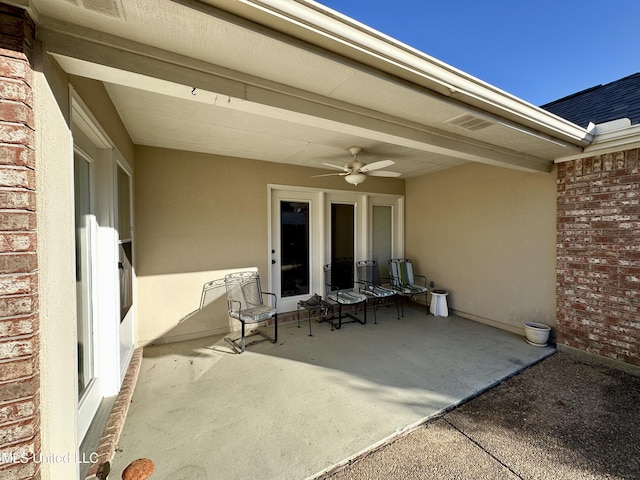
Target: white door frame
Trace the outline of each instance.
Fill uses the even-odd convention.
[[[71,119],[74,148],[93,160],[94,180],[93,188],[94,202],[93,212],[96,219],[96,249],[92,252],[95,266],[94,279],[92,286],[94,302],[94,334],[95,354],[94,363],[96,382],[91,404],[81,398],[77,404],[78,419],[78,437],[79,441],[85,436],[97,409],[94,396],[100,399],[116,395],[119,391],[131,356],[121,358],[121,345],[118,258],[118,236],[116,228],[117,210],[116,176],[119,161],[126,167],[128,172],[132,171],[78,94],[70,86]],[[132,316],[130,324],[134,330],[135,320]]]
[[[322,236],[323,224],[317,220],[322,218],[322,207],[320,203],[321,193],[306,191],[302,189],[286,189],[272,188],[269,195],[270,202],[269,259],[270,270],[269,275],[270,280],[269,290],[277,295],[277,306],[280,311],[295,311],[298,302],[309,297],[314,293],[321,294],[321,285],[318,281],[318,269],[322,270],[322,259],[317,253],[318,249],[322,243]],[[309,286],[310,290],[308,294],[285,297],[281,297],[280,272],[281,265],[280,248],[280,201],[295,201],[308,202],[310,207],[309,214]]]
[[[299,299],[308,298],[314,293],[324,296],[323,265],[329,262],[331,257],[330,228],[331,203],[351,203],[355,205],[355,230],[354,261],[367,259],[371,250],[370,231],[371,205],[392,205],[393,219],[393,257],[401,257],[404,253],[404,199],[402,195],[381,194],[343,190],[329,190],[281,185],[268,185],[268,240],[269,290],[278,296],[278,310],[282,312],[295,311]],[[285,299],[280,298],[279,285],[280,262],[279,253],[279,207],[278,203],[280,199],[287,200],[303,199],[313,202],[310,217],[311,292],[307,295]]]
[[[391,249],[393,258],[404,258],[404,197],[394,198],[373,194],[367,197],[365,210],[366,216],[364,227],[368,233],[366,250],[372,253],[373,227],[373,210],[374,206],[386,206],[391,207],[392,222],[391,243]]]
[[[122,240],[127,240],[131,242],[132,246],[132,254],[131,263],[132,273],[131,280],[132,296],[134,301],[131,307],[119,324],[120,373],[119,383],[123,381],[130,361],[133,355],[136,340],[135,335],[135,309],[134,307],[136,295],[135,268],[135,245],[133,223],[134,225],[133,192],[133,171],[121,154],[116,150],[114,150],[114,186],[115,212],[116,214],[115,225],[119,225],[118,213],[120,209],[118,204],[119,200],[118,188],[118,169],[121,169],[128,176],[128,182],[127,186],[129,203],[128,208],[128,215],[130,222],[130,228],[129,232],[119,232],[116,227],[117,236],[118,260],[119,262],[119,245]],[[118,280],[118,294],[120,292],[119,277]],[[120,305],[118,302],[118,313],[120,310]],[[118,317],[120,319],[120,314],[119,312]]]

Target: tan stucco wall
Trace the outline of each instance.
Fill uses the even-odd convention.
[[[405,251],[408,258],[412,259],[416,273],[422,273],[439,288],[449,291],[449,306],[460,315],[523,334],[522,324],[527,321],[536,321],[555,326],[555,243],[556,233],[555,174],[529,173],[478,164],[472,164],[417,178],[408,179],[406,186],[406,230]]]
[[[198,308],[202,286],[207,281],[222,277],[230,269],[256,267],[260,273],[264,290],[268,289],[268,184],[288,185],[330,189],[353,189],[340,176],[316,178],[310,176],[327,171],[280,164],[137,146],[135,187],[136,259],[138,303],[138,339],[142,345],[162,338],[176,340],[206,333],[222,333],[230,328],[226,313],[226,300],[222,295],[205,314],[193,316],[178,326],[179,319]],[[371,178],[358,189],[379,193],[404,194],[404,180]]]
[[[76,361],[75,291],[73,198],[72,141],[68,125],[68,88],[64,74],[49,57],[38,55],[34,77],[34,86],[36,137],[36,161],[39,285],[39,303],[41,338],[40,362],[41,378],[41,433],[43,454],[72,455],[77,451],[76,420],[77,380],[74,374],[77,370]],[[77,478],[77,465],[73,462],[42,462],[41,475],[43,479]]]

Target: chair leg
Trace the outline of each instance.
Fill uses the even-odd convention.
[[[377,324],[377,310],[378,302],[381,300],[379,299],[374,297],[373,302],[374,320],[374,324]],[[365,302],[365,313],[366,311],[366,300]]]
[[[277,343],[278,337],[278,314],[276,313],[274,317],[274,323],[275,321],[274,328],[274,338],[272,342],[273,344]]]
[[[364,325],[367,321],[367,306],[366,301],[355,304],[349,304],[355,309],[355,313],[348,312],[343,315],[347,317],[354,319],[352,321],[357,322]],[[330,320],[331,320],[331,331],[335,330],[339,330],[342,326],[342,320],[343,316],[342,309],[342,303],[337,303],[339,312],[338,317],[338,322],[334,324],[335,317],[333,314]],[[364,316],[362,321],[356,316],[358,312],[358,305],[363,304]],[[352,323],[348,321],[344,323]]]
[[[241,333],[239,337],[231,338],[233,337],[225,337],[224,339],[231,347],[235,353],[240,354],[245,352],[247,346],[263,342],[268,340],[269,342],[274,344],[277,343],[278,337],[278,317],[276,313],[273,318],[274,324],[274,328],[273,337],[264,332],[256,329],[248,334],[246,332],[246,321],[239,320],[241,323]],[[262,339],[247,342],[247,339],[256,336],[260,336]]]
[[[336,330],[341,328],[342,324],[342,304],[340,303],[338,304],[339,308],[339,313],[338,324],[335,328]],[[333,319],[332,322],[332,331],[334,328]]]

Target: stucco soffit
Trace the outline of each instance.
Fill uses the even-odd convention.
[[[88,38],[79,36],[77,26],[74,34],[57,32],[44,28],[38,32],[47,52],[57,57],[62,66],[69,73],[119,85],[180,97],[190,101],[204,101],[269,117],[277,117],[340,132],[350,131],[355,134],[413,148],[466,160],[534,171],[549,171],[551,162],[534,156],[501,148],[448,132],[443,132],[401,119],[273,82],[175,54],[96,32]],[[191,95],[192,87],[198,87],[199,95]],[[226,97],[226,102],[221,101],[220,96]]]

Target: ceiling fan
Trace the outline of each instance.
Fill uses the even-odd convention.
[[[353,146],[348,149],[354,159],[342,167],[328,163],[323,163],[325,166],[344,171],[340,173],[333,173],[313,176],[318,177],[336,175],[344,176],[346,181],[351,184],[356,185],[364,182],[368,176],[389,177],[397,177],[402,174],[396,172],[380,170],[396,163],[391,160],[382,160],[367,164],[358,160],[358,155],[364,150],[360,147]]]

